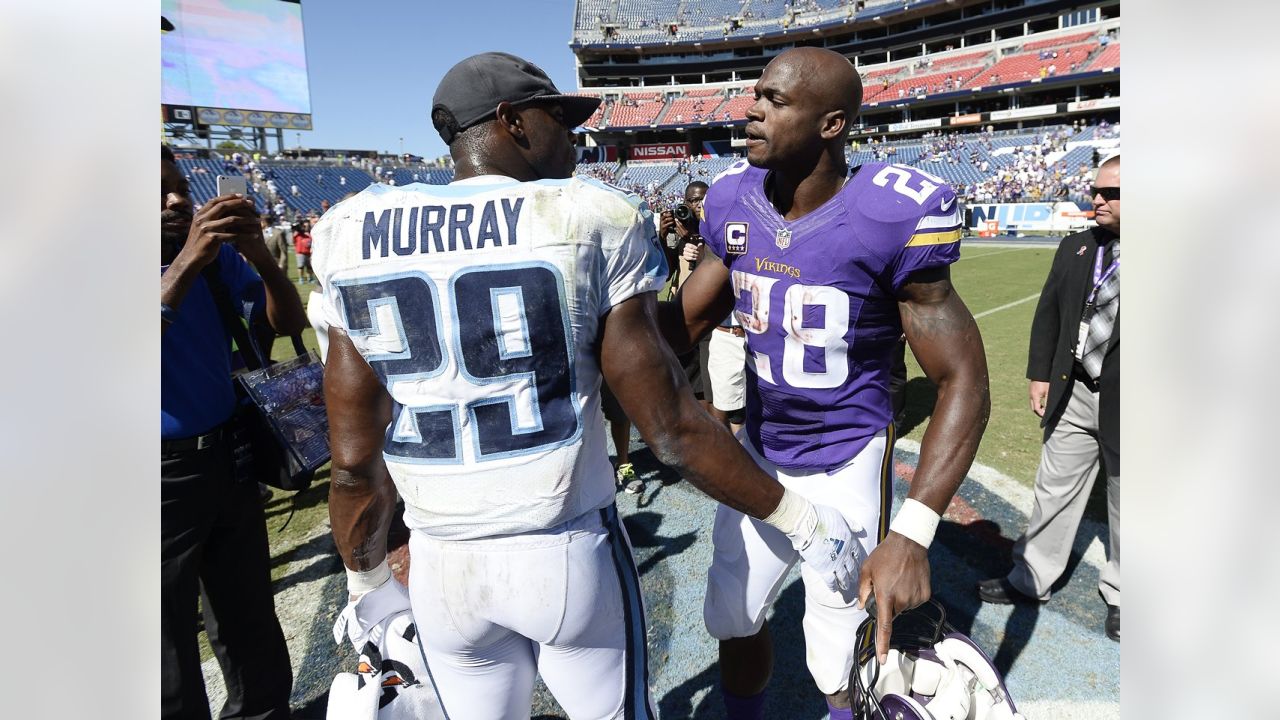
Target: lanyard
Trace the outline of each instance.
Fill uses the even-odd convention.
[[[1086,300],[1086,305],[1092,305],[1097,293],[1101,286],[1112,274],[1118,270],[1120,263],[1118,258],[1113,260],[1104,272],[1102,266],[1102,261],[1105,254],[1105,246],[1100,246],[1097,251],[1093,273],[1093,286]]]

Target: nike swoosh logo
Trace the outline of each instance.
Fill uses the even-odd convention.
[[[942,202],[941,209],[943,212],[947,212],[954,203],[956,201],[954,196],[948,200]]]

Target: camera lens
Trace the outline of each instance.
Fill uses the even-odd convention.
[[[681,203],[676,206],[673,211],[673,216],[682,223],[686,223],[694,217],[693,209],[686,204]]]

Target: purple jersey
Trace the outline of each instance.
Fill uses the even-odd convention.
[[[747,433],[758,452],[778,466],[794,469],[831,469],[847,462],[892,421],[888,387],[891,353],[902,331],[895,293],[911,272],[950,264],[958,258],[962,214],[952,189],[939,178],[912,167],[879,163],[863,164],[835,196],[819,208],[794,222],[785,221],[769,201],[763,187],[768,171],[753,167],[743,160],[718,177],[706,196],[703,232],[709,247],[730,268],[738,320],[747,331]]]

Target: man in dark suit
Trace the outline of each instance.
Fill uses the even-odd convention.
[[[1047,602],[1051,586],[1064,570],[1100,461],[1108,482],[1109,556],[1098,586],[1108,609],[1105,630],[1109,638],[1119,641],[1120,571],[1120,330],[1119,311],[1120,155],[1106,160],[1098,170],[1092,197],[1098,227],[1066,237],[1059,247],[1040,298],[1031,332],[1028,371],[1031,410],[1040,416],[1045,438],[1035,489],[1035,505],[1027,530],[1014,547],[1014,568],[1007,577],[983,580],[977,586],[984,603]]]

